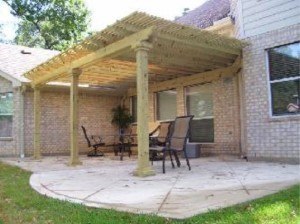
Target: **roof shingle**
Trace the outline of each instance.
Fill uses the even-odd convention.
[[[38,48],[31,48],[17,45],[5,44],[0,43],[0,70],[6,73],[16,79],[22,82],[28,82],[29,80],[22,76],[24,73],[32,69],[38,65],[46,61],[59,53],[59,51],[49,50]]]
[[[195,9],[190,11],[186,14],[174,20],[177,22],[186,25],[188,25],[196,27],[203,29],[213,25],[214,22],[222,19],[226,17],[227,17],[230,12],[230,0],[209,0],[199,7]]]

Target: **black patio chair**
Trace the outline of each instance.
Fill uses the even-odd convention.
[[[171,131],[172,133],[173,122],[161,122],[159,127],[157,131],[159,131],[157,136],[150,136],[150,147],[157,147],[161,146],[165,147],[170,137]],[[153,161],[163,160],[162,159],[162,155],[160,152],[156,151],[152,150],[154,151],[150,151],[150,160],[153,166]]]
[[[104,153],[98,149],[100,148],[98,147],[102,147],[106,145],[104,144],[106,143],[102,142],[102,138],[100,136],[92,135],[91,135],[89,139],[89,135],[88,137],[86,130],[84,126],[81,126],[84,134],[84,136],[87,142],[89,148],[92,147],[93,149],[88,152],[87,156],[94,157],[100,156],[104,156]]]
[[[176,118],[173,125],[169,139],[167,141],[166,146],[156,147],[150,147],[149,149],[150,153],[162,153],[163,155],[162,161],[163,163],[163,173],[165,173],[165,159],[168,151],[170,158],[173,169],[175,166],[173,162],[172,153],[175,157],[175,159],[178,167],[182,166],[181,165],[179,158],[177,153],[183,151],[185,156],[188,168],[191,170],[191,168],[188,157],[187,158],[186,147],[187,139],[188,139],[190,131],[190,124],[193,117],[192,115],[190,116],[184,116],[176,117]]]

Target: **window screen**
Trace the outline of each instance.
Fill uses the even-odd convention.
[[[191,127],[190,142],[214,142],[214,128],[213,107],[213,103],[212,84],[202,84],[204,85],[191,86],[185,88],[186,96],[186,110],[188,115],[194,115],[194,118],[191,123]]]
[[[174,120],[176,116],[177,112],[176,102],[177,92],[177,91],[173,89],[171,90],[164,91],[158,92],[156,94],[156,98],[157,96],[156,102],[157,120]]]

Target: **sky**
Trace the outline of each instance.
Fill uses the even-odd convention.
[[[177,16],[180,16],[182,13],[184,8],[194,9],[204,3],[207,0],[110,0],[106,1],[94,0],[85,0],[86,5],[91,12],[91,22],[89,30],[92,31],[97,31],[101,30],[107,26],[135,11],[140,11],[144,12],[167,19],[172,20]],[[0,0],[0,24],[4,24],[3,27],[3,31],[7,39],[13,39],[15,30],[16,29],[17,19],[10,15],[10,11],[4,2]]]

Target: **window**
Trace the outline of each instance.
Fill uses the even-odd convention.
[[[185,89],[186,97],[186,110],[188,115],[194,115],[194,118],[191,123],[191,132],[189,142],[214,142],[214,129],[213,106],[213,97],[212,86],[209,82],[208,84],[199,85],[186,87]]]
[[[13,93],[9,92],[7,93],[0,93],[0,137],[11,137],[12,135],[12,125],[13,107]]]
[[[300,114],[300,82],[300,71],[299,73],[300,65],[300,42],[291,44],[277,47],[267,50],[268,55],[269,71],[269,75],[271,95],[272,115],[274,116],[287,115],[291,115]]]
[[[169,90],[158,92],[156,94],[156,107],[157,117],[156,115],[157,120],[174,120],[176,116],[177,112],[176,102],[177,92],[175,89],[171,89],[173,90]]]
[[[132,96],[131,99],[131,114],[133,118],[133,122],[137,122],[137,96]]]

